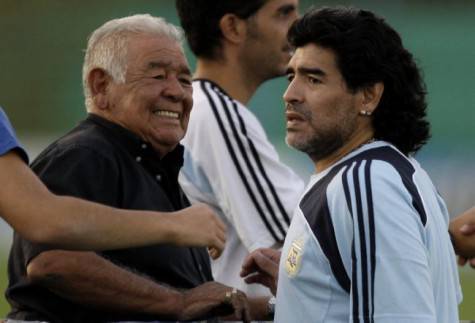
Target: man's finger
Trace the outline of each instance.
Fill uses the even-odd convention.
[[[281,262],[280,261],[281,251],[276,250],[271,248],[267,248],[259,250],[261,253],[266,256],[273,261],[277,263]]]
[[[244,280],[247,284],[258,284],[271,288],[271,283],[272,279],[271,277],[258,274],[256,275],[254,275],[246,277]]]
[[[209,247],[208,250],[209,254],[212,259],[218,259],[222,252],[222,249],[218,249],[214,247]]]
[[[244,262],[243,262],[240,274],[241,277],[244,277],[248,275],[257,271],[257,267],[254,258],[256,253],[258,253],[258,251],[255,251],[253,252],[245,258]]]
[[[254,260],[257,266],[259,271],[262,271],[267,274],[273,277],[276,277],[278,270],[278,263],[277,263],[270,258],[265,255],[261,253],[257,253],[254,258]]]
[[[222,243],[224,245],[226,241],[226,232],[224,229],[223,231],[219,231],[218,234],[218,238]]]
[[[460,256],[459,256],[457,261],[459,266],[464,266],[466,264],[467,260],[467,258]]]
[[[260,283],[262,279],[262,275],[258,274],[253,274],[255,275],[251,275],[244,278],[244,281],[248,284]]]
[[[465,235],[471,235],[475,233],[475,224],[469,223],[462,225],[459,230],[460,230],[461,233]]]

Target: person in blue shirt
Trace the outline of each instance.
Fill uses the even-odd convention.
[[[212,257],[219,257],[225,242],[225,226],[208,206],[200,204],[175,212],[160,212],[121,210],[75,198],[52,194],[28,167],[28,156],[16,137],[14,130],[5,113],[0,106],[0,181],[2,188],[0,192],[0,216],[22,236],[33,242],[56,245],[61,248],[87,250],[113,249],[162,243],[171,243],[184,246],[209,246]]]

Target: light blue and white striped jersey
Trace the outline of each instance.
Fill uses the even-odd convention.
[[[453,248],[448,233],[449,217],[445,205],[426,173],[414,159],[406,157],[390,144],[378,141],[363,146],[348,155],[330,168],[313,176],[295,212],[282,252],[279,275],[275,322],[281,323],[302,322],[374,322],[423,323],[427,322],[450,323],[458,322],[458,304],[462,298]]]

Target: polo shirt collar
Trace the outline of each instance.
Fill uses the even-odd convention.
[[[139,162],[151,159],[165,165],[172,165],[180,169],[183,165],[183,161],[184,147],[179,143],[176,148],[167,154],[161,159],[159,154],[153,149],[151,144],[143,140],[138,136],[129,130],[119,125],[93,113],[89,113],[86,120],[97,124],[106,129],[113,134],[113,138]]]

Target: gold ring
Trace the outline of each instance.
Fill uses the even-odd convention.
[[[237,294],[237,289],[235,288],[233,288],[232,291],[226,291],[224,299],[224,303],[227,304],[232,304],[232,297]]]

